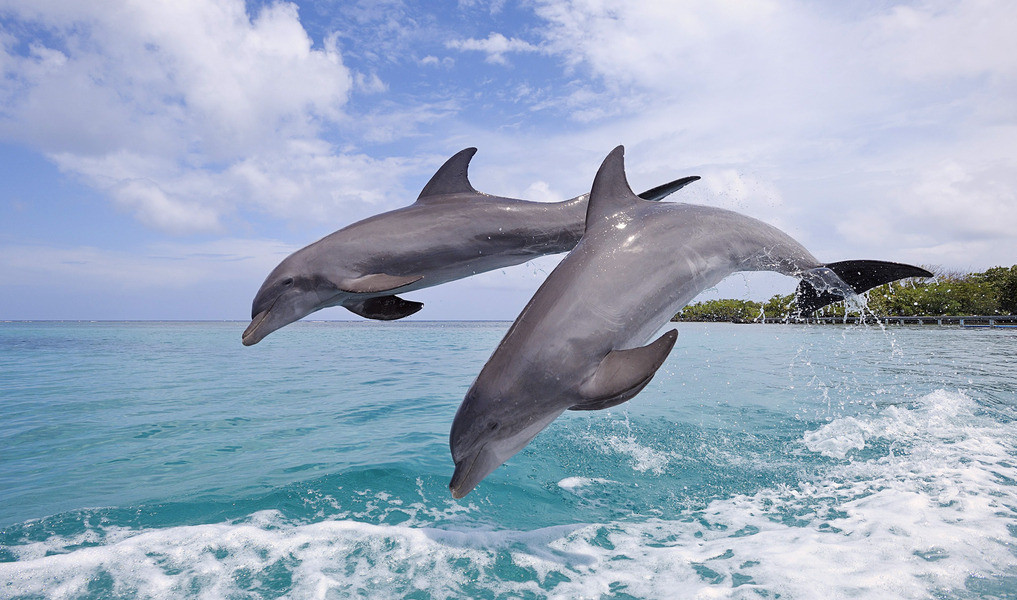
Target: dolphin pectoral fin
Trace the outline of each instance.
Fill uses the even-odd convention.
[[[659,201],[689,184],[700,179],[700,176],[688,176],[670,182],[640,193],[639,197],[645,200],[655,201]]]
[[[593,375],[580,388],[580,394],[587,399],[573,406],[569,410],[598,410],[618,405],[632,398],[647,385],[667,357],[674,345],[677,338],[677,330],[670,330],[652,343],[638,348],[612,351],[602,361]]]
[[[344,280],[338,286],[340,290],[351,293],[375,293],[384,292],[397,289],[408,285],[422,279],[423,275],[397,276],[389,275],[382,273],[370,274],[357,278]]]
[[[827,305],[844,299],[852,293],[859,294],[879,285],[910,277],[933,277],[932,273],[922,268],[906,264],[871,260],[852,260],[826,264],[822,266],[805,272],[796,292],[796,303],[799,314],[807,315]]]
[[[376,320],[397,320],[416,313],[423,307],[423,303],[412,301],[408,301],[393,295],[369,298],[357,303],[344,306],[352,312],[363,317]]]

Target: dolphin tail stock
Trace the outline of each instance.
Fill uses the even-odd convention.
[[[688,176],[664,184],[645,191],[637,195],[642,199],[652,201],[659,201],[679,190],[691,183],[700,179],[700,176]]]
[[[672,329],[650,344],[637,348],[612,351],[602,360],[594,374],[581,386],[580,391],[585,400],[569,408],[569,410],[599,410],[612,407],[631,399],[647,385],[668,356],[677,339],[677,330]]]
[[[807,315],[827,305],[844,299],[854,294],[859,294],[880,285],[901,279],[912,277],[932,278],[932,273],[920,267],[899,263],[870,260],[851,260],[825,264],[805,271],[795,294],[798,315],[802,316]]]

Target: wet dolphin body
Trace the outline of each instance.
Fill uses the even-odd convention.
[[[670,330],[648,345],[643,345],[696,295],[736,271],[771,270],[802,278],[797,297],[803,313],[879,284],[906,277],[929,277],[931,273],[913,266],[875,261],[851,261],[823,265],[790,236],[760,221],[727,210],[679,203],[651,203],[634,196],[625,178],[622,147],[608,155],[595,178],[589,202],[586,233],[578,245],[547,278],[517,318],[472,385],[455,415],[450,434],[450,448],[456,469],[449,485],[453,496],[460,499],[503,462],[520,450],[565,410],[599,410],[630,400],[647,385],[674,345],[678,331]]]
[[[450,158],[427,183],[414,204],[354,223],[288,256],[269,274],[252,303],[252,322],[241,337],[244,345],[256,344],[271,332],[325,307],[342,306],[366,318],[392,321],[419,311],[423,303],[405,300],[396,295],[520,263],[544,255],[571,251],[584,232],[588,193],[559,203],[532,202],[478,193],[468,181],[468,165],[477,149],[468,147]],[[644,192],[641,197],[656,201],[700,178],[694,176],[682,178]]]

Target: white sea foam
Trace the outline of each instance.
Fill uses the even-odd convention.
[[[96,581],[113,581],[113,594],[147,598],[225,598],[257,595],[266,588],[291,598],[401,598],[416,592],[422,597],[467,597],[488,589],[493,597],[593,598],[624,594],[644,598],[839,598],[1012,597],[1017,570],[1017,425],[981,415],[976,403],[962,393],[935,392],[910,407],[892,407],[870,417],[840,418],[806,435],[804,446],[837,459],[877,438],[887,441],[890,450],[874,458],[835,461],[809,482],[713,501],[707,508],[676,519],[553,527],[531,531],[443,530],[419,525],[374,525],[348,519],[310,523],[288,523],[277,512],[260,512],[241,522],[136,531],[107,529],[99,547],[76,547],[96,538],[55,539],[10,548],[20,560],[0,565],[1,594],[67,598],[81,597]],[[558,484],[567,490],[598,483],[595,479],[567,478]]]
[[[615,483],[609,479],[599,478],[575,477],[569,477],[563,479],[558,482],[558,486],[563,489],[570,491],[574,491],[578,489],[596,484],[600,484]]]
[[[631,434],[623,435],[611,434],[603,437],[599,442],[602,448],[627,456],[631,459],[633,469],[642,472],[648,471],[658,475],[664,473],[671,461],[680,457],[677,453],[662,451],[642,443]]]
[[[864,448],[867,434],[871,434],[868,427],[857,419],[850,417],[846,417],[832,422],[815,431],[806,433],[804,439],[806,447],[811,451],[830,457],[843,459],[852,450],[860,450]]]
[[[845,458],[850,451],[863,449],[868,439],[878,438],[907,443],[922,441],[930,443],[936,440],[947,442],[970,434],[970,426],[965,424],[971,422],[976,408],[974,401],[961,393],[949,393],[941,390],[919,399],[917,408],[910,410],[896,406],[889,406],[874,418],[862,419],[851,417],[838,418],[816,430],[805,434],[804,443],[809,450],[833,458]]]

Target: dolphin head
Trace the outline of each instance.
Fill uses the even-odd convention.
[[[270,273],[256,295],[252,305],[252,321],[242,335],[242,343],[246,346],[256,344],[273,331],[298,320],[319,309],[334,305],[340,292],[329,279],[310,267],[305,248],[289,256]]]
[[[529,399],[519,394],[492,394],[475,382],[460,406],[453,421],[450,434],[450,446],[455,468],[449,487],[454,498],[463,498],[484,478],[527,445],[535,436],[564,411],[564,407],[554,407],[549,404],[534,403],[532,394]]]

